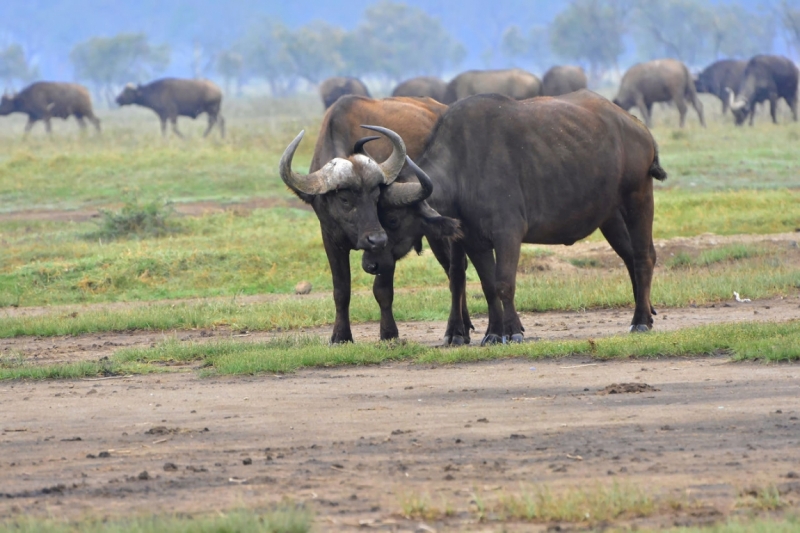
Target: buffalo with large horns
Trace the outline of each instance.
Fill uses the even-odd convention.
[[[699,117],[701,123],[705,128],[705,123],[702,104],[697,96],[694,83],[688,69],[682,62],[672,59],[662,59],[633,65],[623,76],[618,93],[614,100],[615,104],[627,111],[636,106],[642,114],[647,127],[651,127],[652,105],[657,102],[674,102],[680,114],[680,126],[684,127],[687,110],[687,101],[693,105]]]
[[[381,310],[380,334],[382,339],[397,338],[398,332],[392,313],[394,262],[407,253],[407,248],[400,255],[395,250],[404,244],[394,243],[388,247],[384,225],[404,224],[417,235],[412,246],[420,249],[422,235],[432,235],[440,242],[458,234],[458,222],[440,216],[423,202],[432,191],[428,183],[421,184],[416,180],[396,179],[409,155],[419,155],[434,124],[446,107],[430,99],[408,98],[393,98],[375,100],[353,95],[341,97],[328,111],[324,117],[308,175],[304,176],[293,171],[291,166],[294,153],[303,136],[302,131],[285,151],[280,163],[280,177],[298,197],[312,205],[319,219],[323,242],[332,273],[336,314],[331,343],[352,342],[349,314],[351,284],[349,255],[351,250],[363,250],[392,258],[392,273],[375,277],[373,291]],[[401,221],[381,219],[378,210],[379,199],[387,206],[411,210],[415,216],[406,218]],[[364,137],[365,129],[380,132],[384,137]],[[364,145],[371,141],[369,156]]]
[[[83,86],[71,83],[51,82],[35,82],[16,94],[4,94],[0,100],[0,116],[8,115],[15,112],[23,113],[28,115],[28,121],[25,127],[25,134],[29,132],[35,123],[40,120],[44,121],[47,133],[52,133],[51,118],[57,118],[66,119],[74,115],[81,129],[86,129],[85,119],[89,120],[99,133],[101,129],[100,121],[94,114],[91,100],[88,90]]]
[[[798,68],[792,61],[782,56],[766,55],[757,55],[748,62],[735,95],[732,89],[727,89],[730,107],[734,115],[737,125],[742,125],[749,115],[749,125],[753,125],[755,104],[768,100],[770,104],[770,112],[773,123],[777,124],[777,105],[780,98],[784,98],[791,109],[794,121],[798,120],[797,100],[798,96]]]
[[[722,113],[725,114],[729,108],[729,101],[728,88],[738,88],[743,77],[744,71],[747,65],[747,61],[727,59],[714,62],[702,71],[695,80],[695,88],[698,93],[708,93],[716,96],[722,101]]]
[[[204,137],[208,135],[214,126],[218,125],[221,137],[225,137],[225,121],[220,112],[221,108],[222,92],[216,84],[207,80],[195,80],[171,78],[164,78],[145,85],[138,85],[128,84],[118,96],[115,101],[121,106],[134,104],[151,109],[157,114],[160,120],[162,136],[166,135],[167,120],[171,123],[173,132],[179,137],[183,137],[177,126],[177,120],[179,116],[187,116],[194,119],[203,113],[207,113],[208,119],[208,125],[204,133]]]
[[[640,121],[591,91],[583,90],[562,96],[518,102],[499,95],[478,95],[453,104],[436,125],[417,166],[411,164],[402,172],[415,174],[420,183],[434,189],[428,201],[441,215],[460,219],[463,237],[451,244],[450,259],[451,312],[444,341],[449,344],[462,344],[467,334],[462,313],[465,296],[465,255],[469,257],[478,272],[489,309],[489,324],[483,343],[523,340],[523,328],[513,302],[521,243],[572,244],[599,228],[628,269],[636,302],[630,331],[648,331],[653,325],[650,290],[656,256],[651,234],[654,212],[653,179],[664,180],[668,176],[660,166],[657,147],[652,135]],[[389,242],[414,241],[400,225],[398,230],[387,227]],[[377,261],[379,270],[385,266],[385,256],[366,251],[364,262]],[[401,208],[387,210],[384,216],[414,216]]]

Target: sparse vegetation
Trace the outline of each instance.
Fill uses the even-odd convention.
[[[98,231],[87,234],[87,238],[113,240],[132,237],[142,238],[161,237],[178,231],[178,227],[173,218],[174,210],[172,204],[155,201],[144,203],[133,197],[126,202],[119,211],[104,209],[100,209],[100,219]]]

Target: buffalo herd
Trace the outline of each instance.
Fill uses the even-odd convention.
[[[784,98],[797,122],[798,69],[788,58],[759,54],[748,61],[718,60],[694,77],[680,60],[665,59],[636,64],[625,73],[613,101],[587,90],[587,75],[579,66],[556,66],[540,78],[521,69],[466,71],[447,83],[435,77],[417,77],[398,84],[390,98],[373,99],[363,81],[342,76],[323,81],[318,88],[326,109],[308,175],[292,170],[293,157],[303,137],[302,131],[284,151],[279,168],[280,177],[292,192],[316,211],[332,275],[336,315],[331,343],[352,342],[349,314],[351,286],[350,251],[362,250],[362,270],[375,276],[373,291],[380,308],[380,339],[389,340],[399,337],[392,311],[395,264],[413,249],[420,253],[424,236],[449,280],[452,306],[444,337],[445,345],[469,344],[472,329],[466,298],[466,266],[469,259],[477,271],[488,306],[488,326],[480,344],[522,341],[524,329],[514,306],[516,275],[522,243],[571,244],[599,229],[628,269],[635,307],[629,331],[646,332],[654,326],[650,292],[656,257],[652,234],[654,212],[653,181],[668,177],[659,162],[658,148],[650,132],[654,102],[674,103],[683,128],[689,104],[705,127],[704,110],[697,93],[710,93],[721,99],[723,114],[730,109],[738,126],[753,119],[756,104],[769,101],[773,123],[778,100]],[[160,118],[162,135],[166,135],[168,121],[178,137],[177,117],[208,115],[207,136],[215,126],[225,136],[225,122],[221,112],[222,91],[210,81],[167,78],[144,85],[126,85],[116,99],[117,105],[139,105],[153,110]],[[50,133],[52,118],[76,117],[82,129],[87,119],[100,131],[87,89],[70,83],[38,82],[0,100],[0,116],[16,112],[28,114],[26,133],[41,119]],[[645,122],[626,112],[635,106]]]

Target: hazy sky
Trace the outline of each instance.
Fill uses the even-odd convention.
[[[355,26],[361,17],[365,7],[375,2],[350,0],[180,0],[0,0],[0,47],[17,41],[34,55],[44,76],[55,79],[72,79],[73,73],[67,57],[75,43],[97,35],[110,36],[120,32],[146,32],[154,42],[169,42],[173,52],[170,73],[188,75],[191,58],[192,43],[196,41],[223,48],[231,45],[255,17],[277,17],[293,28],[318,19],[348,28]],[[527,29],[532,25],[546,24],[567,4],[567,0],[406,0],[408,4],[420,7],[440,19],[445,27],[467,47],[469,54],[464,67],[482,67],[481,53],[497,43],[503,30],[512,23]],[[763,0],[743,0],[749,7],[764,4]],[[502,66],[499,61],[494,66]]]

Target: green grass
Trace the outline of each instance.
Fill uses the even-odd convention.
[[[229,533],[306,533],[311,530],[313,519],[311,512],[300,508],[287,506],[264,513],[244,510],[210,516],[159,516],[119,519],[88,519],[73,521],[34,518],[30,517],[11,519],[0,522],[0,529],[12,533]]]
[[[682,251],[671,257],[668,257],[664,263],[667,268],[675,268],[706,267],[717,263],[738,261],[744,259],[766,255],[770,254],[764,247],[744,244],[734,244],[705,250],[694,256],[686,252]]]
[[[675,528],[660,531],[671,533],[796,533],[800,532],[800,522],[795,516],[790,516],[783,519],[775,518],[765,518],[749,520],[736,521],[705,527]]]
[[[0,379],[51,379],[166,371],[165,365],[193,363],[203,369],[205,374],[234,375],[266,373],[288,373],[304,368],[379,364],[388,361],[408,361],[421,364],[451,364],[523,357],[533,359],[581,355],[603,360],[634,357],[680,357],[726,353],[735,361],[755,360],[773,363],[800,360],[800,320],[783,323],[753,323],[714,325],[669,332],[619,336],[600,339],[568,341],[543,341],[487,347],[466,347],[447,349],[426,347],[412,342],[368,343],[329,346],[325,341],[315,337],[287,337],[264,342],[246,342],[238,340],[224,340],[205,343],[166,341],[151,348],[130,348],[119,350],[107,362],[54,365],[31,365],[19,360],[8,361],[0,367]]]
[[[0,338],[28,335],[53,336],[113,331],[189,329],[196,328],[227,327],[236,330],[263,331],[318,326],[334,323],[334,310],[328,286],[320,279],[322,295],[275,297],[263,302],[240,303],[234,298],[188,302],[160,302],[116,308],[56,309],[38,314],[0,317]],[[800,288],[800,268],[793,255],[776,254],[688,269],[663,269],[656,272],[651,299],[656,307],[671,307],[731,300],[734,290],[744,297],[754,299],[793,294]],[[581,276],[558,270],[547,271],[518,276],[516,298],[517,310],[524,311],[579,310],[590,308],[630,307],[633,301],[627,272],[620,268],[612,271],[597,269],[585,270]],[[394,302],[395,318],[401,321],[446,319],[449,311],[449,291],[445,284],[445,277],[432,256],[415,262],[430,269],[430,279],[442,279],[441,285],[428,288],[411,288],[397,292]],[[354,323],[380,320],[379,310],[370,291],[354,293],[351,302],[351,318]],[[471,283],[469,289],[469,307],[472,314],[485,313],[488,309],[477,284]],[[296,248],[296,253],[322,253],[308,249]],[[296,277],[284,282],[293,286]]]

